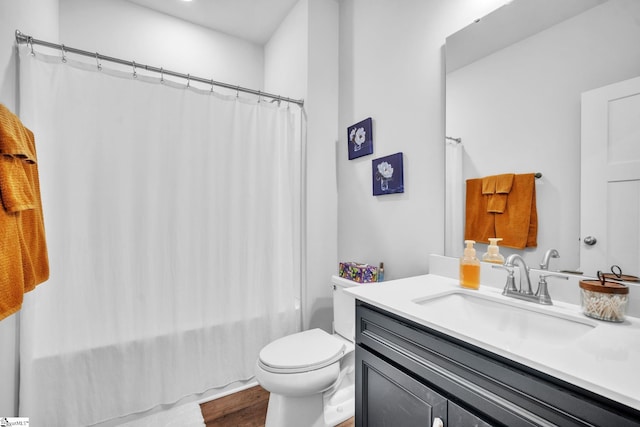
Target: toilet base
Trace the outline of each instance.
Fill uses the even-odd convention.
[[[337,392],[330,394],[325,393],[323,397],[323,407],[325,426],[335,426],[354,416],[355,410],[355,389],[354,378],[347,377]]]
[[[327,427],[324,421],[323,406],[322,393],[301,397],[282,396],[271,392],[269,400],[265,427],[298,427],[302,426],[315,427]]]
[[[354,416],[355,408],[355,385],[352,377],[347,379],[337,392],[329,394],[323,393],[300,397],[283,396],[274,393],[270,393],[265,427],[333,427]]]

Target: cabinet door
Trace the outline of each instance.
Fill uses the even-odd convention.
[[[448,401],[448,426],[454,427],[492,427],[492,426],[475,415],[459,406],[451,401]]]
[[[439,417],[447,427],[447,400],[442,396],[407,374],[359,347],[356,356],[356,426],[365,427],[394,427],[398,426],[407,427],[431,427],[434,418]]]

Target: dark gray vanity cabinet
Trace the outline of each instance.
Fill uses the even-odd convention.
[[[447,399],[429,387],[364,349],[358,349],[356,356],[356,363],[360,370],[363,386],[362,407],[367,409],[362,411],[358,425],[373,427],[394,426],[409,426],[432,425],[428,422],[438,417],[444,419],[447,415]]]
[[[356,427],[387,427],[432,426],[435,418],[440,418],[445,427],[592,426],[640,426],[640,412],[522,365],[362,302],[358,300],[356,310]]]
[[[356,405],[363,408],[356,417],[356,425],[372,427],[397,426],[432,426],[435,419],[439,418],[443,421],[444,425],[478,427],[492,427],[488,423],[457,405],[418,380],[364,349],[359,348],[356,354],[356,363],[360,369],[362,389],[364,393]]]

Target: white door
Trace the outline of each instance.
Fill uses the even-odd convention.
[[[639,77],[582,93],[581,154],[581,244],[580,256],[581,270],[588,275],[595,275],[598,270],[608,271],[613,264],[621,267],[623,274],[640,276],[640,77]]]

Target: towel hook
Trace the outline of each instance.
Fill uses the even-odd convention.
[[[61,59],[63,63],[65,63],[67,62],[65,50],[65,45],[63,44],[62,43],[61,48],[62,57]]]
[[[132,61],[133,73],[133,77],[136,78],[137,78],[136,63],[135,61]]]
[[[102,68],[101,64],[99,60],[99,55],[97,51],[95,54],[95,57],[97,65],[97,68],[100,72],[102,69]]]

